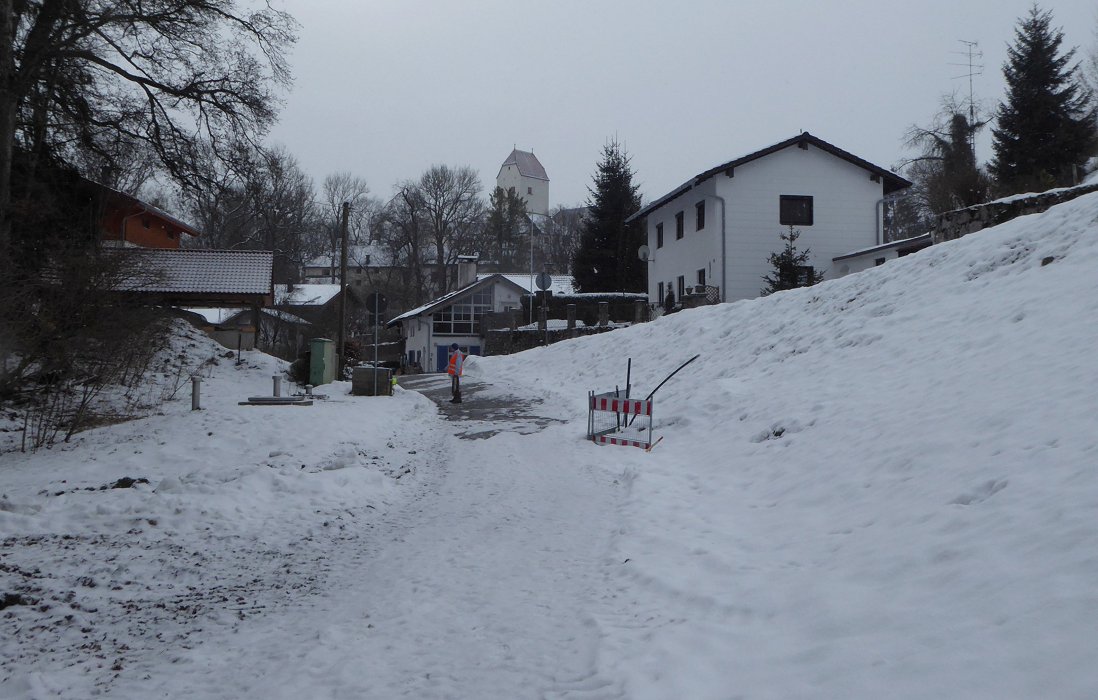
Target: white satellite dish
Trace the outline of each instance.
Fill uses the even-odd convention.
[[[637,254],[639,259],[643,261],[648,261],[650,256],[650,249],[648,245],[641,245],[638,249]]]

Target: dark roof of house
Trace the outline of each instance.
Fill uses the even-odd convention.
[[[162,249],[129,247],[112,249],[113,254],[129,256],[135,263],[131,278],[121,285],[120,291],[177,295],[249,295],[268,296],[272,294],[273,253],[269,251],[216,250],[200,249]]]
[[[804,146],[811,145],[864,169],[881,178],[884,186],[884,195],[911,186],[911,182],[888,170],[873,164],[806,132],[768,147],[729,161],[714,167],[695,176],[678,188],[649,204],[628,219],[630,221],[640,218],[717,174],[728,171],[737,167],[795,145]]]
[[[501,169],[509,165],[516,165],[521,176],[549,181],[548,175],[540,162],[532,152],[527,152],[514,149],[502,165]]]
[[[461,288],[448,293],[425,304],[399,315],[387,322],[386,327],[391,327],[403,320],[434,312],[435,310],[453,303],[458,297],[497,282],[502,282],[515,287],[525,294],[529,292],[499,272],[482,277]]]

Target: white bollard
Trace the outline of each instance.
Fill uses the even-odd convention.
[[[192,378],[192,410],[201,410],[200,399],[200,394],[201,378],[196,376]]]
[[[282,379],[280,375],[273,375],[273,397],[281,397],[281,379]]]
[[[305,385],[305,391],[306,395],[311,396],[312,396],[313,388],[314,387],[310,384],[306,384],[308,385]]]

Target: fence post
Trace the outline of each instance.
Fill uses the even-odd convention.
[[[609,322],[609,302],[603,301],[598,304],[598,325],[601,327],[606,327]]]
[[[567,328],[569,332],[569,338],[576,338],[576,317],[577,313],[576,308],[576,304],[572,303],[566,305],[567,319]]]
[[[280,375],[273,375],[273,397],[281,397],[281,379],[282,379]]]
[[[200,392],[201,378],[197,376],[191,378],[192,384],[192,411],[197,410],[201,410]]]
[[[636,300],[634,306],[635,306],[634,323],[639,324],[644,322],[644,315],[643,315],[645,303],[640,300]]]

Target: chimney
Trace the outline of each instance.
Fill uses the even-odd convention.
[[[476,281],[477,277],[477,272],[478,256],[474,255],[465,255],[457,257],[457,288],[462,288]]]

